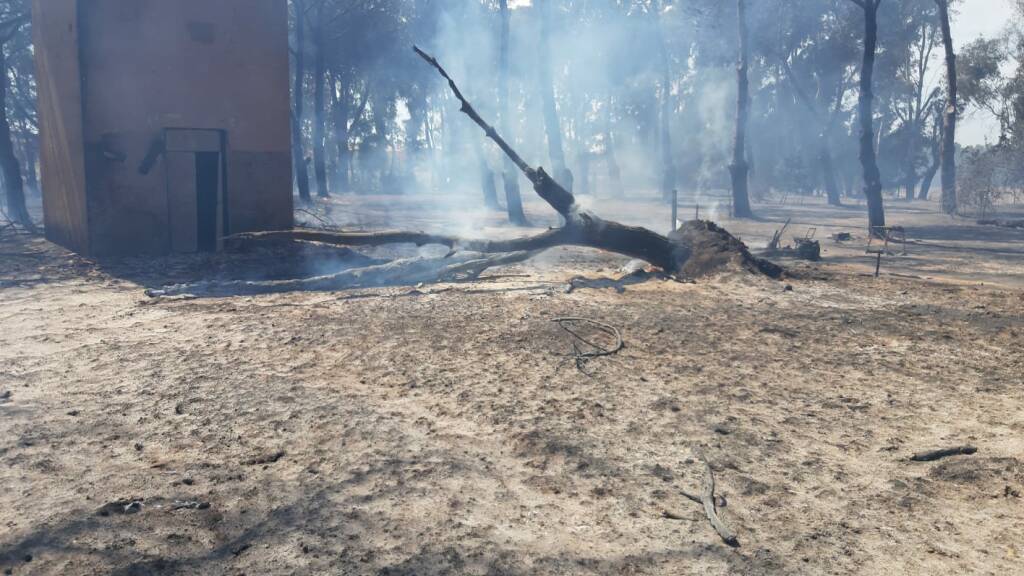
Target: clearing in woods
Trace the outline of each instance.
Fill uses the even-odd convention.
[[[5,233],[0,246],[0,569],[16,574],[1003,574],[1019,573],[1024,562],[1024,231],[951,222],[932,203],[894,204],[889,219],[907,228],[907,255],[885,256],[879,279],[865,250],[864,207],[758,206],[759,222],[719,221],[754,248],[763,247],[788,217],[793,220],[784,242],[814,226],[825,251],[819,264],[782,261],[796,276],[779,281],[738,271],[686,284],[640,276],[613,283],[626,259],[583,249],[558,248],[525,263],[491,270],[473,283],[183,300],[148,300],[143,289],[214,276],[311,274],[331,265],[330,249],[308,249],[302,268],[258,254],[92,263],[38,240]],[[319,216],[343,225],[439,229],[448,215],[432,197],[335,199]],[[616,354],[574,363],[570,337],[553,318],[582,316],[619,328],[626,346]],[[699,506],[681,493],[699,494],[705,468],[694,452],[704,454],[714,470],[721,518],[738,536],[740,547],[725,546]],[[658,204],[602,202],[597,211],[666,231]],[[966,445],[978,450],[929,462],[909,462],[914,453]],[[555,225],[551,212],[531,198],[531,221]],[[474,234],[521,233],[493,227],[501,218],[495,213]],[[838,245],[827,237],[852,232],[853,240]],[[371,257],[409,249],[373,250]]]

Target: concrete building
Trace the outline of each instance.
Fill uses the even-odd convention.
[[[42,177],[46,231],[51,240],[86,255],[154,254],[216,250],[224,234],[290,228],[293,223],[291,178],[288,28],[287,0],[33,0],[33,28],[38,81]]]

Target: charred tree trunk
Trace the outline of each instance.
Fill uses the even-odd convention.
[[[564,219],[565,225],[530,238],[492,242],[488,241],[478,242],[449,238],[448,245],[465,244],[471,251],[490,252],[534,251],[566,244],[594,247],[642,259],[662,268],[670,273],[686,272],[686,265],[699,245],[710,244],[729,249],[718,252],[732,258],[738,254],[745,265],[771,275],[781,274],[782,270],[774,265],[752,257],[743,244],[712,224],[697,222],[666,237],[644,228],[628,226],[599,218],[577,204],[574,196],[540,168],[536,169],[527,164],[497,131],[482,118],[464,97],[454,81],[433,57],[414,47],[415,51],[448,81],[450,89],[462,104],[461,110],[499,147],[513,165],[519,169],[531,182],[536,193]],[[436,235],[432,241],[438,242]]]
[[[314,34],[315,53],[314,64],[314,113],[313,138],[313,163],[318,197],[325,198],[329,196],[326,165],[326,114],[325,95],[327,70],[326,65],[326,49],[324,35],[324,20],[323,9],[324,3],[320,2],[317,7]]]
[[[294,59],[295,67],[294,74],[293,97],[294,102],[292,116],[292,139],[293,161],[296,183],[301,202],[311,202],[309,177],[306,163],[302,133],[302,127],[304,112],[304,81],[306,73],[305,66],[305,0],[294,0],[296,40]]]
[[[672,192],[676,185],[677,175],[672,149],[671,132],[671,68],[666,40],[664,36],[660,15],[657,15],[655,24],[657,28],[661,74],[660,149],[662,166],[661,189],[662,200],[667,202],[671,200]]]
[[[915,193],[919,177],[917,172],[916,159],[916,148],[918,144],[917,131],[918,127],[917,123],[912,116],[906,126],[908,131],[907,135],[906,158],[904,159],[903,178],[903,200],[910,201],[915,198]]]
[[[499,0],[501,22],[498,79],[498,95],[500,123],[503,133],[510,134],[511,123],[509,105],[509,89],[508,85],[509,73],[510,14],[507,0]],[[509,160],[505,159],[502,178],[506,199],[509,221],[513,224],[519,226],[527,226],[528,222],[525,215],[520,192],[518,174],[514,165]]]
[[[864,192],[868,206],[869,228],[874,234],[877,228],[885,226],[885,217],[881,177],[878,167],[875,150],[873,120],[873,79],[877,40],[877,15],[881,0],[851,0],[863,9],[865,16],[865,35],[862,67],[859,88],[858,116],[860,125],[859,148],[859,156],[862,167],[864,186]]]
[[[26,182],[30,191],[39,192],[40,188],[39,186],[37,170],[39,156],[38,143],[35,138],[27,138],[23,148],[24,152],[24,158],[26,173]]]
[[[917,196],[919,200],[928,200],[930,191],[935,176],[941,167],[941,155],[942,131],[941,110],[936,107],[936,117],[933,122],[933,127],[930,152],[931,160],[929,167],[925,172],[922,178],[920,190]]]
[[[436,59],[414,46],[414,51],[423,59],[437,70],[448,83],[452,92],[461,104],[460,111],[465,114],[484,131],[485,135],[497,145],[511,164],[530,180],[537,194],[565,219],[566,224],[563,228],[550,230],[546,233],[529,239],[504,242],[498,251],[506,251],[506,247],[526,245],[535,246],[539,249],[556,245],[550,243],[553,237],[558,237],[564,242],[565,237],[578,238],[582,231],[575,228],[590,229],[592,234],[614,235],[618,232],[601,230],[610,226],[616,230],[629,228],[613,222],[604,223],[594,216],[582,210],[576,203],[573,195],[553,179],[541,168],[535,169],[525,162],[497,130],[486,122],[465,98],[454,81]],[[635,229],[642,231],[634,246],[625,248],[633,253],[637,251],[653,256],[650,252],[664,251],[665,247],[651,248],[649,238],[665,238],[645,229]],[[596,242],[609,242],[601,239]],[[669,262],[662,258],[661,262]]]
[[[823,182],[829,205],[834,206],[841,206],[841,196],[835,171],[834,162],[830,146],[826,137],[823,137],[820,145],[819,154],[819,165],[821,170]]]
[[[956,59],[951,32],[948,0],[935,0],[938,7],[945,54],[947,85],[947,97],[943,120],[942,142],[940,153],[941,157],[942,207],[947,214],[954,214],[957,210],[957,195],[955,153],[956,129],[958,110],[958,97]]]
[[[418,88],[407,100],[409,115],[405,128],[405,160],[402,170],[402,183],[404,188],[408,189],[414,187],[416,183],[416,170],[422,159],[424,148],[420,140],[420,133],[422,129],[425,137],[429,139],[429,127],[425,126],[428,115],[427,100]]]
[[[573,175],[567,166],[555,97],[554,81],[552,72],[551,61],[553,55],[550,48],[551,29],[552,25],[551,0],[541,0],[540,7],[541,12],[538,73],[549,156],[551,161],[554,178],[568,190],[573,191]]]
[[[577,193],[581,195],[588,195],[592,193],[591,186],[591,153],[582,145],[577,155],[578,177],[576,183]]]
[[[14,145],[10,123],[7,113],[8,81],[7,57],[6,52],[7,46],[5,41],[0,47],[0,72],[2,76],[0,80],[0,169],[2,173],[7,215],[11,220],[28,228],[33,228],[33,224],[27,209],[21,167],[14,150]]]
[[[350,190],[350,157],[348,124],[350,111],[350,103],[347,88],[342,77],[337,77],[335,84],[331,88],[333,96],[332,113],[337,153],[337,185],[340,192],[345,193]]]
[[[933,156],[933,161],[923,176],[920,189],[917,197],[920,200],[928,200],[930,191],[935,176],[938,172],[941,166],[941,157],[938,153]]]
[[[497,190],[495,182],[495,174],[491,169],[483,155],[482,151],[478,149],[481,185],[483,193],[485,206],[492,209],[501,209],[497,197]]]
[[[373,92],[372,115],[373,134],[371,145],[368,151],[367,166],[366,170],[371,173],[378,186],[378,192],[382,194],[393,194],[397,192],[390,177],[392,165],[389,156],[388,118],[392,115],[388,114],[388,97],[382,90]]]
[[[748,218],[753,216],[749,198],[749,168],[746,158],[746,130],[748,123],[750,97],[748,72],[749,54],[749,36],[746,18],[746,0],[737,0],[737,20],[739,47],[739,55],[737,63],[737,104],[735,134],[733,146],[733,158],[729,170],[731,178],[733,203],[733,218]]]
[[[349,191],[359,191],[358,185],[359,179],[355,162],[355,150],[351,145],[351,134],[360,132],[368,122],[367,117],[367,110],[371,95],[371,90],[368,83],[364,83],[361,87],[361,98],[359,104],[351,115],[348,127],[344,130],[345,138],[344,143],[339,142],[339,146],[346,146],[343,150],[339,148],[339,154],[344,154],[343,168],[346,172],[346,180],[349,186]]]

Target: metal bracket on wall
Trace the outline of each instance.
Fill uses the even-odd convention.
[[[166,150],[166,142],[163,132],[151,142],[148,150],[139,167],[138,172],[143,175],[148,175],[156,163],[158,159]]]

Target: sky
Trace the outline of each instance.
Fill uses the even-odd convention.
[[[960,47],[981,36],[988,38],[999,35],[1012,17],[1011,0],[963,0],[958,14],[952,24],[952,31],[955,43]],[[998,123],[988,114],[977,112],[968,115],[958,127],[957,140],[961,145],[973,145],[994,142],[998,136]]]

